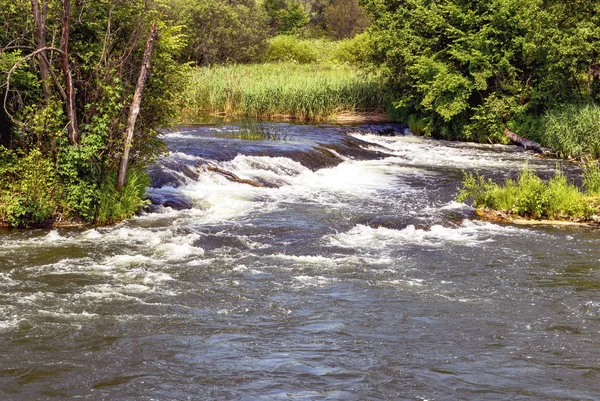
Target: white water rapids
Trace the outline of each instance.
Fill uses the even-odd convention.
[[[555,169],[557,161],[538,159],[513,147],[441,142],[414,137],[384,137],[361,128],[281,124],[271,124],[269,130],[283,132],[281,139],[249,140],[229,135],[237,126],[198,126],[164,134],[171,152],[151,171],[156,185],[148,191],[154,210],[112,227],[0,232],[0,398],[8,400],[60,399],[121,400],[550,400],[597,400],[600,370],[600,233],[588,229],[499,225],[473,219],[471,207],[453,200],[463,172],[477,170],[496,179],[514,175],[526,162],[545,177]],[[233,181],[206,168],[208,164],[265,186],[261,188]]]

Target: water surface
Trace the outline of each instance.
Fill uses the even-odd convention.
[[[376,135],[378,128],[269,124],[261,129],[271,134],[265,140],[245,139],[237,125],[210,125],[185,128],[164,134],[171,152],[152,169],[155,185],[149,192],[154,211],[113,227],[0,232],[0,393],[5,400],[64,399],[127,400],[599,400],[600,350],[600,233],[589,229],[498,225],[472,219],[472,208],[452,201],[463,170],[477,170],[496,179],[515,174],[526,162],[542,175],[551,175],[557,161],[536,158],[513,147],[440,142],[414,137]],[[212,166],[264,185],[259,187],[233,182],[207,167]]]

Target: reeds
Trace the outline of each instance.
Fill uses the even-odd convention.
[[[587,156],[595,159],[600,157],[600,106],[592,104],[586,105],[568,105],[548,113],[542,118],[542,129],[540,133],[540,142],[545,146],[549,147],[563,157],[575,157],[577,158]]]
[[[233,117],[258,117],[262,118],[283,117],[306,120],[325,120],[340,113],[382,110],[384,103],[383,90],[376,77],[359,74],[354,68],[344,65],[328,65],[316,64],[302,65],[291,63],[217,66],[195,69],[190,75],[186,98],[188,102],[186,109],[187,118],[191,120],[203,114],[223,114]]]

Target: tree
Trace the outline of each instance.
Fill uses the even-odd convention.
[[[359,5],[357,0],[335,0],[331,5],[324,10],[323,17],[326,29],[332,37],[338,40],[351,38],[360,33],[368,26],[369,20],[364,9]]]
[[[53,218],[80,218],[87,221],[111,222],[130,216],[141,205],[144,189],[144,167],[165,150],[156,128],[167,126],[176,114],[186,69],[174,60],[184,44],[180,29],[170,18],[168,4],[160,0],[87,0],[83,2],[36,0],[0,0],[0,75],[0,99],[4,100],[0,118],[0,221],[7,221],[14,225],[25,225]],[[156,42],[152,59],[152,74],[145,84],[143,99],[136,89],[141,66],[145,60],[145,34],[155,22],[163,34]],[[138,185],[133,190],[120,192],[116,190],[119,160],[124,148],[130,149],[128,176],[134,174],[139,179],[127,180],[126,185]],[[127,125],[130,114],[138,114],[137,123]]]
[[[372,19],[370,57],[372,64],[381,70],[395,96],[394,105],[404,119],[416,114],[424,120],[427,132],[434,136],[484,141],[502,141],[505,127],[526,125],[547,110],[564,103],[590,101],[598,98],[597,51],[600,47],[599,17],[600,3],[590,0],[579,1],[541,0],[494,0],[486,2],[476,2],[457,0],[409,0],[401,2],[388,2],[380,0],[366,0],[364,4]]]
[[[200,65],[206,65],[231,62],[244,63],[260,60],[266,48],[269,31],[267,27],[267,14],[264,8],[247,1],[241,1],[232,3],[221,0],[181,0],[175,3],[174,17],[178,23],[184,26],[184,33],[187,37],[187,45],[182,53],[183,59],[187,61],[193,61]]]

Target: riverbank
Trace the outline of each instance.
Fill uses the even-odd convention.
[[[549,225],[554,226],[570,226],[579,227],[600,228],[600,216],[592,216],[587,220],[571,220],[549,219],[536,219],[526,218],[519,216],[515,216],[505,212],[486,208],[479,208],[474,210],[474,214],[481,220],[496,223],[503,223],[527,226],[545,226]]]
[[[321,64],[265,63],[267,64],[216,66],[193,69],[189,74],[189,81],[184,97],[187,102],[182,113],[184,122],[194,122],[201,114],[216,114],[234,118],[250,117],[254,118],[341,122],[382,121],[390,120],[385,113],[384,89],[375,76],[359,72],[356,68],[341,64]]]

